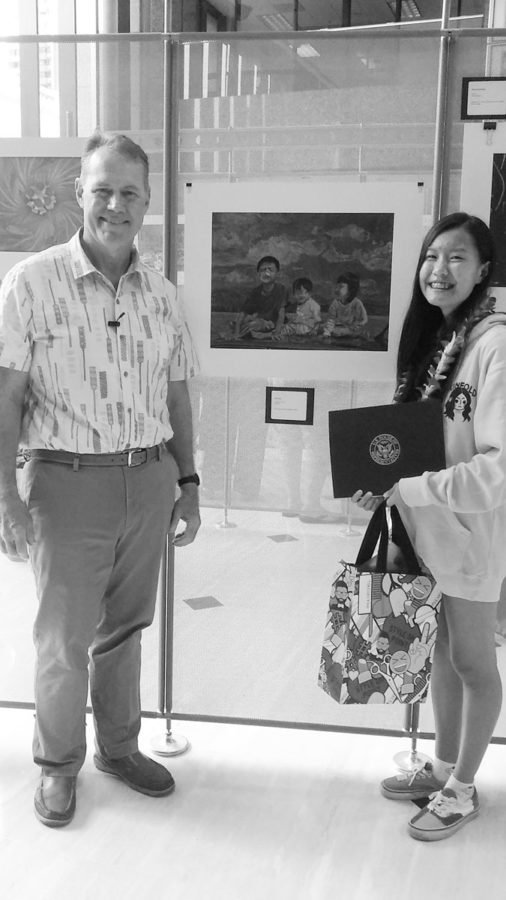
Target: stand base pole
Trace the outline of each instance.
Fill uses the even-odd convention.
[[[406,751],[402,751],[394,755],[394,761],[400,770],[407,773],[413,773],[421,769],[426,763],[431,761],[430,757],[417,751],[417,735],[419,723],[420,703],[408,704],[405,711],[405,729],[410,736],[411,742],[411,749]]]
[[[348,497],[346,500],[346,513],[347,519],[346,526],[338,531],[339,534],[346,536],[354,536],[359,535],[362,533],[352,526],[351,506],[351,502]]]
[[[223,529],[236,528],[237,526],[235,523],[231,522],[226,518],[222,521],[223,522],[217,523],[215,527],[219,529]]]
[[[186,752],[190,749],[190,743],[185,736],[175,734],[171,731],[169,722],[167,722],[165,734],[154,736],[151,740],[151,748],[156,755],[168,757],[180,755]]]
[[[394,755],[394,761],[397,766],[402,772],[413,773],[420,770],[426,763],[431,761],[430,757],[424,754],[417,752],[415,748],[409,751],[402,751]]]

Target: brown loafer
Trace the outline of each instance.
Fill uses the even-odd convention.
[[[72,821],[76,807],[76,776],[52,776],[42,775],[35,794],[34,802],[35,814],[39,821],[49,827],[63,827]]]
[[[171,793],[175,787],[175,783],[170,772],[162,765],[138,751],[130,755],[114,759],[105,757],[98,753],[94,754],[94,765],[101,771],[116,776],[126,783],[132,789],[147,795],[156,797],[165,796]]]

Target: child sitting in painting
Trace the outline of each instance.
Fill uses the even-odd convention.
[[[302,337],[316,333],[317,327],[321,320],[320,305],[312,298],[313,283],[309,278],[301,277],[294,280],[292,285],[293,295],[296,306],[295,313],[286,313],[286,323],[282,325],[278,332],[272,334],[272,340],[282,340],[293,336]]]
[[[329,341],[333,335],[338,337],[360,333],[368,321],[368,315],[363,303],[358,296],[360,282],[358,276],[352,271],[341,274],[337,280],[334,292],[335,297],[329,307],[326,320],[323,327],[323,338]]]

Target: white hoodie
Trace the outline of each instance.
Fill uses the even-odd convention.
[[[420,476],[399,480],[399,489],[403,502],[399,509],[417,553],[434,576],[443,594],[493,603],[498,600],[501,582],[506,574],[506,326],[506,315],[497,313],[479,322],[472,331],[452,378],[451,388],[443,403],[444,431],[447,468],[438,472],[426,472]]]

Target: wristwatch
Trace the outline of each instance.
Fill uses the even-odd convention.
[[[180,487],[185,484],[192,483],[196,485],[200,485],[200,479],[197,473],[193,473],[193,474],[179,478],[177,482]]]

